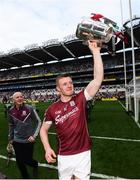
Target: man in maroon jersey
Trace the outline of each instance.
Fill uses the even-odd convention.
[[[84,179],[90,179],[91,161],[91,140],[89,136],[87,125],[86,106],[86,102],[94,97],[101,85],[103,78],[103,66],[102,59],[100,53],[101,48],[97,46],[97,41],[88,41],[88,45],[93,55],[94,75],[94,79],[89,83],[85,89],[77,94],[74,94],[74,88],[72,80],[69,75],[63,75],[56,78],[56,88],[60,95],[60,99],[56,102],[49,106],[45,113],[44,121],[41,128],[40,133],[41,140],[43,144],[45,151],[45,157],[48,163],[52,163],[56,162],[56,158],[57,156],[58,163],[59,179],[64,179],[64,180],[73,178]],[[52,122],[55,124],[56,132],[58,136],[59,145],[58,148],[58,157],[49,144],[48,131],[51,126]]]

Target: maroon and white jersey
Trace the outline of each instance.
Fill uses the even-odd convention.
[[[70,101],[66,102],[63,102],[60,100],[54,103],[49,107],[45,113],[45,116],[44,121],[53,121],[55,125],[57,134],[58,134],[59,145],[58,154],[61,155],[71,155],[83,152],[89,150],[91,147],[91,140],[89,136],[87,125],[86,112],[86,99],[83,91],[82,91],[76,95],[73,95],[73,96]]]

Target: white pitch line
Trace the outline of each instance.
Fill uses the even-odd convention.
[[[119,104],[126,110],[125,106],[122,102],[118,100]]]
[[[123,178],[116,176],[118,177],[112,176],[101,174],[95,173],[91,173],[91,175],[89,176],[94,177],[102,178],[113,179],[125,179],[127,178]],[[56,169],[57,171],[58,167],[56,166],[51,165],[44,163],[38,163],[39,167],[45,167],[53,169]],[[8,158],[6,156],[0,155],[0,158],[7,160]],[[16,161],[16,159],[14,158],[10,158],[11,161]]]
[[[139,128],[140,128],[140,126],[139,122],[137,122],[135,121],[135,117],[132,115],[129,116],[134,120],[134,121]],[[120,102],[122,101],[118,101],[125,110],[126,112],[126,110],[125,106]]]
[[[108,137],[94,136],[89,136],[92,138],[98,139],[111,140],[119,141],[132,142],[140,142],[140,139],[128,139],[120,138]],[[49,133],[49,134],[54,135],[56,135],[56,133],[50,132]]]
[[[101,174],[95,173],[91,173],[91,175],[89,176],[94,177],[102,178],[109,179],[127,179],[125,178],[120,177],[116,176],[118,177],[112,176]]]
[[[98,139],[111,140],[119,141],[132,142],[140,142],[140,140],[138,139],[128,139],[120,138],[106,137],[95,136],[91,136],[89,137]]]

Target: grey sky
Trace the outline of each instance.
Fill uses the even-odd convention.
[[[74,34],[76,30],[77,25],[81,20],[82,16],[90,16],[91,13],[99,13],[115,21],[121,28],[121,19],[120,0],[60,0],[1,0],[0,3],[0,52],[5,51],[3,52],[8,52],[10,49],[17,48],[23,49],[24,47],[33,43],[37,43],[40,45],[45,41],[52,39],[57,38],[62,41],[64,37],[70,34]],[[124,21],[130,18],[129,11],[129,0],[122,0],[123,16]],[[140,8],[140,0],[131,0],[132,11],[133,15],[137,15],[140,16],[139,10]]]

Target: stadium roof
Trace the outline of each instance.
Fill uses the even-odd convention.
[[[37,44],[33,44],[29,46],[25,47],[25,49],[23,50],[15,49],[11,50],[8,54],[0,54],[0,70],[5,69],[16,68],[20,67],[31,66],[35,64],[43,64],[60,61],[67,59],[75,59],[75,60],[82,56],[87,56],[91,55],[91,53],[89,49],[86,45],[83,44],[83,41],[78,39],[73,36],[68,36],[64,41],[60,42],[56,39],[53,39],[46,42],[44,42],[42,46],[38,46]],[[139,37],[140,31],[140,18],[137,18],[138,22],[136,25],[135,23],[133,27],[134,37],[134,46],[139,48],[140,44],[140,35]],[[131,34],[130,27],[128,27],[129,22],[130,21],[126,22],[124,28],[125,28],[124,33],[128,40],[128,44],[126,44],[126,48],[131,48]],[[112,46],[112,38],[107,45],[109,49],[103,48],[102,48],[101,52],[103,53],[108,52],[112,52],[113,47]],[[123,49],[123,45],[122,41],[118,41],[115,47],[117,51]]]

